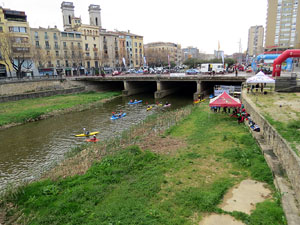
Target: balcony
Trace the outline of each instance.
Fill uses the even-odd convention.
[[[85,48],[85,51],[90,51],[90,48]]]
[[[59,49],[59,46],[56,46],[53,48],[58,49]]]
[[[98,48],[93,48],[93,51],[98,51]]]
[[[99,60],[99,56],[94,56],[94,60]]]
[[[87,60],[91,60],[91,57],[89,56],[85,56],[84,59]]]
[[[45,49],[49,49],[47,50],[51,49],[51,46],[45,46]]]

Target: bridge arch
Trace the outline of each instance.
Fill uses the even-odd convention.
[[[299,58],[300,56],[300,49],[290,49],[292,50],[287,50],[282,53],[279,57],[274,60],[273,66],[273,70],[272,75],[273,77],[280,76],[281,70],[281,66],[282,62],[283,62],[288,58]]]

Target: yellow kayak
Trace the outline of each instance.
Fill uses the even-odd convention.
[[[149,107],[147,107],[147,111],[151,110],[153,107],[151,106]]]
[[[78,137],[83,137],[95,135],[99,133],[99,131],[95,131],[97,132],[91,132],[88,134],[80,134],[74,136]]]

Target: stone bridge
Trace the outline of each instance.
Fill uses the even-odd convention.
[[[154,92],[154,98],[162,98],[175,92],[185,91],[192,92],[195,100],[199,95],[205,95],[213,93],[213,87],[216,85],[241,85],[249,77],[245,74],[239,74],[239,76],[229,75],[217,75],[213,76],[205,75],[186,75],[182,74],[152,75],[143,75],[131,75],[107,76],[103,77],[99,76],[92,76],[70,77],[67,79],[73,82],[82,82],[88,89],[101,91],[110,90],[122,90],[124,96],[128,96],[145,92]]]

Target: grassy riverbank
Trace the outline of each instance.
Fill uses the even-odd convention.
[[[36,182],[7,194],[2,201],[2,208],[5,204],[9,221],[28,224],[175,224],[198,224],[206,213],[230,214],[248,224],[256,225],[258,220],[260,225],[285,224],[283,213],[272,183],[272,175],[261,154],[259,148],[245,126],[237,123],[235,119],[223,114],[216,114],[209,112],[207,104],[192,108],[189,113],[171,112],[163,114],[158,117],[153,116],[134,130],[122,136],[121,145],[116,143],[90,145],[85,151],[82,157],[100,158],[85,174],[72,176],[63,179],[47,180]],[[232,213],[221,210],[218,206],[227,190],[234,185],[247,178],[265,182],[273,192],[273,197],[258,205],[251,215],[239,212]],[[159,127],[168,127],[178,116],[183,118],[179,123],[162,132]],[[119,149],[120,145],[125,148]]]
[[[90,93],[83,93],[67,95],[59,95],[55,96],[23,100],[10,102],[0,103],[0,127],[4,125],[15,123],[23,123],[27,121],[34,120],[40,118],[41,116],[64,110],[70,109],[75,111],[81,108],[85,108],[87,105],[101,100],[108,99],[115,96],[120,95],[120,92],[113,92],[97,93],[92,92]]]
[[[250,98],[256,105],[270,124],[274,126],[279,133],[288,141],[295,152],[299,155],[300,151],[300,93],[280,93],[274,92],[267,95],[263,95],[259,93],[253,94],[247,94]]]

